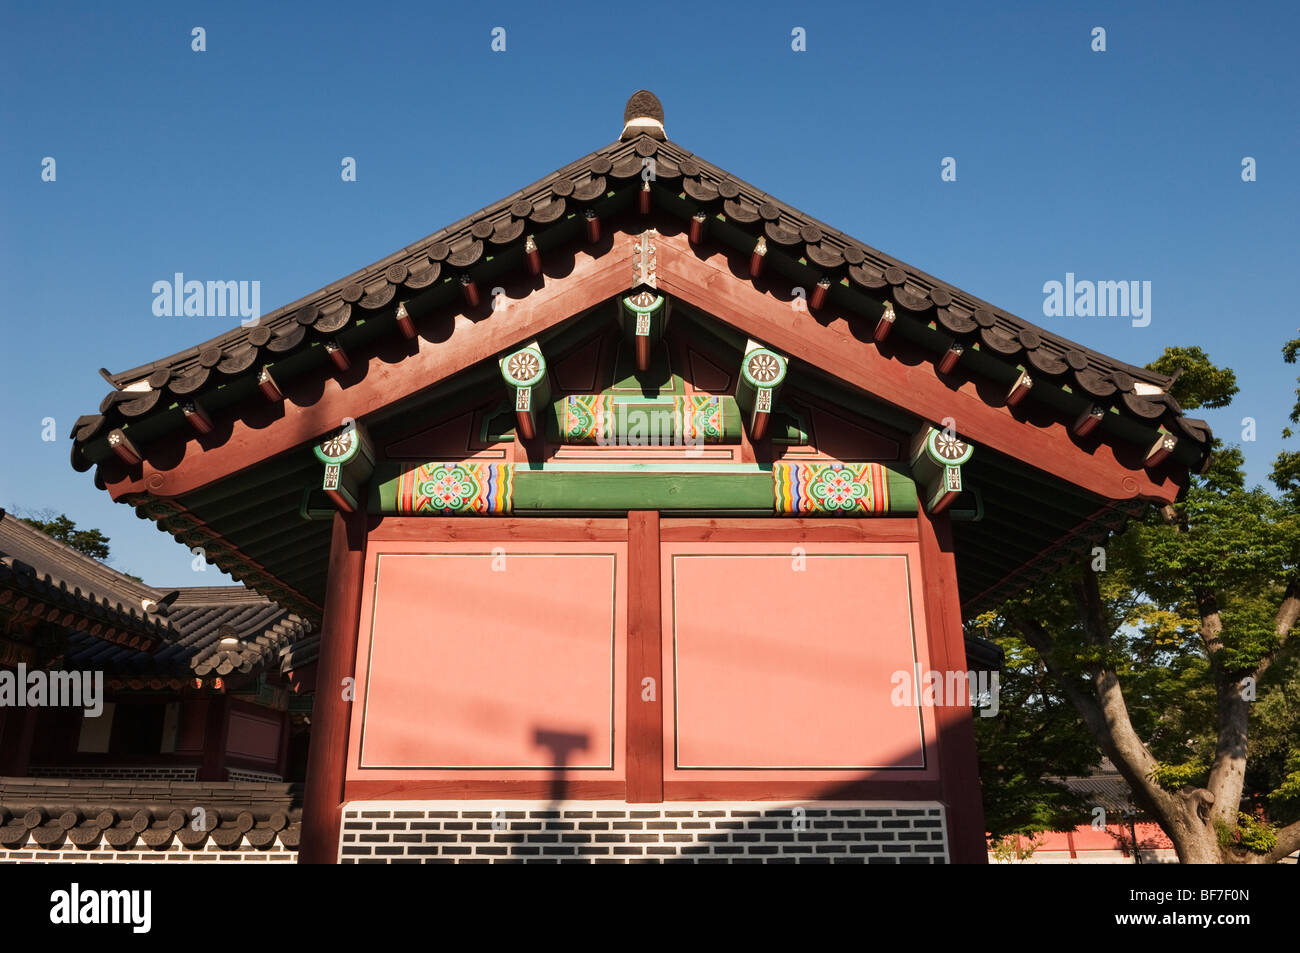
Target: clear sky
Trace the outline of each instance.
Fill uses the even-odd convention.
[[[1292,401],[1297,368],[1282,363],[1280,346],[1295,335],[1300,221],[1298,5],[1291,3],[671,3],[184,3],[5,3],[0,36],[0,294],[0,507],[57,510],[112,537],[113,564],[156,585],[219,584],[216,568],[194,574],[188,552],[69,467],[71,424],[95,410],[107,389],[96,369],[124,370],[193,345],[234,326],[230,319],[154,316],[152,285],[178,272],[202,280],[259,280],[264,313],[369,264],[617,138],[628,94],[646,86],[663,100],[668,136],[713,163],[873,246],[1058,333],[1138,365],[1155,358],[1166,345],[1199,345],[1238,373],[1242,392],[1228,410],[1201,412],[1227,442],[1240,442],[1243,416],[1257,420],[1257,440],[1243,444],[1251,481],[1264,482]],[[1043,317],[1043,285],[1070,272],[1081,280],[1150,281],[1151,324],[1136,328],[1128,317]],[[356,158],[357,182],[341,181],[342,157]],[[1255,158],[1257,181],[1242,182],[1242,158]],[[956,181],[940,180],[944,157],[956,159]],[[192,28],[206,30],[206,52],[192,51]],[[506,51],[491,50],[493,27],[505,28]],[[42,441],[43,419],[55,418],[58,440]],[[1093,52],[1093,28],[1105,28],[1106,52]],[[806,51],[791,50],[794,28],[806,30]],[[55,182],[42,181],[43,158],[55,159]]]

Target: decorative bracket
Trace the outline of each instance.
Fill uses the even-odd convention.
[[[357,510],[366,484],[374,470],[375,456],[372,443],[363,427],[355,422],[349,422],[319,442],[314,448],[314,455],[325,465],[322,489],[342,512],[351,513]]]
[[[657,251],[655,242],[658,237],[657,229],[648,229],[636,237],[634,247],[632,287],[637,288],[644,285],[650,288],[657,288]]]
[[[939,430],[927,425],[914,438],[910,458],[914,481],[923,492],[922,501],[927,512],[933,514],[943,512],[963,491],[961,468],[972,456],[974,448],[949,429]]]
[[[500,359],[500,365],[503,378],[513,392],[513,403],[519,436],[524,440],[533,440],[541,431],[540,422],[540,411],[550,403],[550,387],[546,361],[536,341]]]
[[[742,361],[741,371],[736,389],[736,398],[749,428],[751,441],[761,440],[766,433],[776,399],[787,374],[788,367],[785,357],[750,340]]]
[[[663,336],[671,310],[666,297],[649,290],[643,290],[621,299],[620,313],[624,335],[634,343],[637,371],[642,372],[649,370],[652,350]]]

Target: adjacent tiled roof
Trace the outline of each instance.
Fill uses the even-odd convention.
[[[398,300],[422,292],[446,277],[472,278],[477,265],[521,249],[530,235],[544,248],[547,228],[608,199],[609,193],[640,189],[645,160],[654,160],[653,202],[683,217],[725,218],[728,228],[766,242],[769,250],[807,263],[835,287],[841,283],[897,305],[899,321],[933,322],[958,344],[975,345],[1012,366],[1023,365],[1036,376],[1088,396],[1152,427],[1162,424],[1191,443],[1206,448],[1212,438],[1206,422],[1183,417],[1178,403],[1165,391],[1171,379],[1109,357],[1054,334],[903,263],[793,208],[656,134],[630,131],[629,136],[590,154],[490,206],[312,294],[263,316],[257,327],[234,329],[203,344],[110,377],[119,388],[105,396],[97,413],[80,417],[73,429],[73,466],[86,471],[98,460],[85,456],[84,447],[117,427],[196,396],[233,377],[256,373],[261,366],[337,334],[356,322],[393,310]]]
[[[176,639],[154,653],[134,651],[77,633],[71,635],[66,660],[74,667],[94,667],[114,673],[165,676],[226,676],[251,673],[263,665],[282,672],[281,655],[314,630],[310,622],[243,586],[181,589],[170,611]]]
[[[308,637],[299,639],[281,649],[280,654],[280,671],[285,672],[298,671],[315,662],[319,656],[320,640],[319,633]]]
[[[52,619],[71,613],[82,619],[98,620],[117,629],[125,629],[144,637],[150,643],[172,637],[175,631],[165,609],[146,610],[146,603],[158,604],[165,592],[147,586],[68,546],[51,538],[24,521],[0,509],[0,588],[21,593],[45,606],[45,614]]]
[[[1104,757],[1093,774],[1084,776],[1063,777],[1047,779],[1063,785],[1074,793],[1083,796],[1091,805],[1104,807],[1110,813],[1137,812],[1130,787],[1109,759]]]
[[[996,643],[990,640],[967,633],[964,638],[965,652],[968,666],[973,670],[1000,671],[1004,663],[1005,651]]]
[[[190,850],[202,850],[209,841],[220,850],[234,850],[246,843],[257,849],[268,849],[279,844],[296,850],[300,836],[301,784],[246,782],[207,783],[199,782],[88,780],[4,777],[0,779],[0,847],[11,850],[27,847],[53,849],[66,845],[96,850],[165,850],[175,842]],[[203,808],[207,824],[194,829],[195,807]]]
[[[313,631],[313,624],[245,586],[183,588],[169,591],[147,586],[43,534],[29,524],[0,510],[0,601],[13,602],[4,592],[23,594],[40,605],[43,618],[69,628],[64,664],[115,673],[163,676],[221,676],[249,674],[262,665],[280,672],[309,664],[316,652],[314,639],[291,657],[293,665],[282,667],[282,657]],[[80,619],[102,619],[114,629],[143,633],[144,637],[108,639],[93,626],[73,627]],[[222,638],[231,638],[237,641],[223,645]]]

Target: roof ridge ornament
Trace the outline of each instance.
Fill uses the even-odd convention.
[[[627,140],[643,134],[662,140],[666,139],[663,108],[658,98],[648,90],[642,89],[632,94],[624,108],[624,127],[619,139]]]

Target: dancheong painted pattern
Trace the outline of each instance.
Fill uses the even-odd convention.
[[[510,512],[513,484],[513,469],[507,464],[461,462],[457,463],[426,463],[404,471],[399,477],[398,512],[412,514],[502,514]]]
[[[889,511],[889,496],[886,471],[881,465],[873,463],[792,463],[776,462],[773,468],[777,514],[826,514],[849,515],[857,513],[885,513]]]

